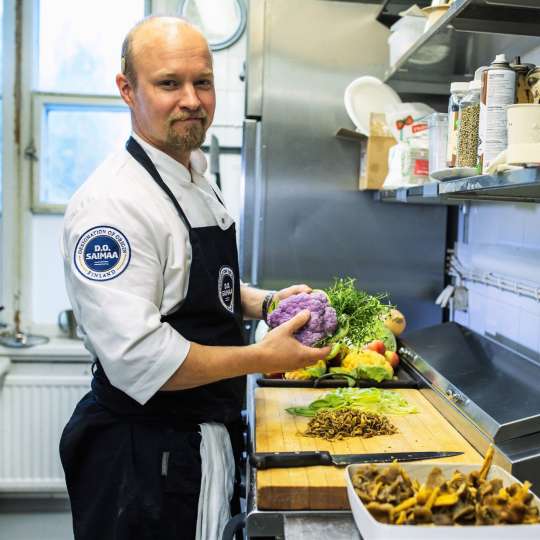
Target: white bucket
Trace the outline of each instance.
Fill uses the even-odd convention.
[[[508,164],[540,164],[540,104],[516,104],[508,106],[507,111],[508,143],[507,158]]]

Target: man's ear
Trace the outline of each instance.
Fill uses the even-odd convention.
[[[116,84],[119,90],[120,95],[126,104],[131,108],[133,104],[133,89],[131,84],[125,75],[119,72],[116,77]]]

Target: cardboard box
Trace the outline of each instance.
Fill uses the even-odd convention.
[[[359,190],[374,190],[381,189],[388,172],[388,156],[390,148],[394,146],[397,142],[390,132],[386,124],[384,114],[376,113],[372,113],[370,120],[370,136],[361,142],[360,155],[360,167]]]

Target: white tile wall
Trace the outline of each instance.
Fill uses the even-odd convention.
[[[540,287],[540,266],[531,268],[531,256],[540,257],[540,205],[528,204],[482,204],[472,204],[466,217],[460,216],[460,238],[462,238],[464,219],[468,219],[468,235],[467,244],[461,241],[456,245],[458,257],[467,265],[473,256],[477,260],[479,255],[484,255],[487,262],[494,248],[528,248],[521,259],[514,257],[521,251],[512,249],[512,257],[502,261],[500,268],[504,268],[505,262],[508,275],[527,277],[526,282]],[[455,320],[480,333],[498,334],[518,343],[535,352],[540,353],[540,301],[480,284],[469,282],[465,284],[469,290],[469,308],[467,312],[455,312]],[[516,269],[529,267],[527,272]],[[489,272],[493,268],[481,268]]]

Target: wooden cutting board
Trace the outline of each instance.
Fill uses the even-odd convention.
[[[321,439],[302,436],[302,432],[306,429],[309,418],[290,415],[284,409],[293,406],[305,406],[328,391],[319,389],[257,388],[255,394],[255,443],[257,452],[325,450],[338,454],[410,451],[464,451],[463,455],[451,458],[432,460],[433,463],[481,463],[482,457],[444,418],[418,390],[406,389],[392,390],[400,393],[420,411],[416,414],[388,416],[400,432],[396,434],[363,439],[356,437],[332,442]],[[347,498],[344,469],[330,466],[275,469],[257,471],[257,508],[267,510],[349,510]]]

